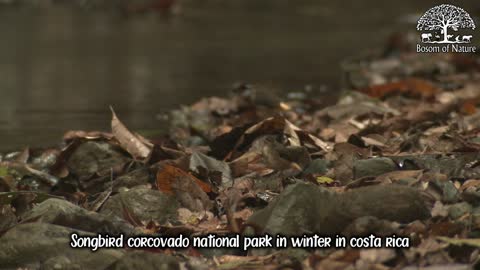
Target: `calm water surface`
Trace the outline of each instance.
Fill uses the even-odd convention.
[[[203,96],[224,95],[234,82],[243,81],[258,83],[270,83],[286,91],[300,89],[309,84],[328,87],[333,95],[337,91],[340,78],[339,62],[346,57],[353,56],[365,50],[381,47],[387,36],[395,30],[414,29],[414,25],[405,22],[406,15],[419,13],[438,3],[434,1],[360,1],[344,2],[338,1],[226,0],[185,3],[179,15],[164,17],[153,14],[126,19],[113,12],[93,11],[64,7],[18,8],[0,8],[0,151],[16,149],[29,145],[44,146],[58,143],[63,133],[69,129],[108,130],[110,117],[108,106],[113,105],[121,119],[130,127],[137,130],[164,130],[167,126],[155,116],[184,104],[188,104]],[[462,5],[468,11],[474,1]]]

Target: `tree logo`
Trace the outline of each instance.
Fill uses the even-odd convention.
[[[421,36],[421,43],[432,43],[447,44],[452,43],[456,44],[463,43],[470,43],[472,38],[470,34],[465,35],[455,33],[461,29],[475,29],[475,24],[473,20],[467,12],[461,8],[447,4],[442,4],[429,9],[418,21],[417,28],[418,31],[422,31]]]

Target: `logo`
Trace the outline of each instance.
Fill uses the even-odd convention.
[[[471,43],[473,37],[472,32],[475,28],[475,24],[473,20],[467,12],[461,8],[447,4],[443,4],[429,9],[418,21],[417,25],[417,29],[420,33],[421,43],[428,45],[417,44],[417,52],[458,52],[463,53],[476,51],[476,47],[467,45]]]

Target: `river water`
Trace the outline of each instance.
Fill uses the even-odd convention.
[[[233,83],[241,81],[271,84],[285,91],[300,89],[309,84],[328,89],[325,99],[329,100],[338,91],[341,74],[339,64],[345,58],[383,46],[385,39],[395,30],[415,30],[414,18],[437,3],[433,1],[362,1],[250,0],[185,1],[177,15],[169,16],[150,14],[126,18],[113,11],[89,10],[60,6],[22,8],[0,7],[0,152],[30,146],[46,146],[58,143],[66,130],[108,130],[110,119],[109,105],[113,105],[119,116],[130,128],[141,131],[164,132],[167,125],[157,116],[182,104],[188,104],[203,96],[225,95]],[[467,10],[472,9],[474,1],[456,4]]]

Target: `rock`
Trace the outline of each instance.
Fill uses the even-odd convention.
[[[472,212],[472,206],[469,204],[465,202],[460,202],[462,203],[459,203],[451,205],[450,206],[448,209],[448,214],[450,218],[454,220],[468,213]]]
[[[32,209],[34,205],[42,202],[50,198],[60,198],[58,197],[47,193],[41,192],[33,191],[17,191],[13,192],[0,192],[0,205],[11,205],[15,210],[15,216],[21,216]]]
[[[430,217],[430,211],[428,208],[423,195],[417,189],[409,187],[394,184],[392,185],[377,185],[358,188],[345,193],[340,194],[342,204],[340,206],[345,215],[354,217],[373,216],[382,219],[404,223],[408,223],[418,219],[424,219]]]
[[[180,269],[180,266],[176,258],[168,255],[148,252],[132,251],[134,252],[129,252],[119,260],[109,267],[108,266],[107,270],[127,270],[131,269],[154,270],[173,270]]]
[[[480,202],[480,189],[474,188],[476,187],[470,187],[472,188],[468,188],[461,193],[461,198],[466,201],[472,204],[478,206]]]
[[[458,200],[460,196],[459,192],[455,186],[452,181],[447,181],[442,185],[443,194],[443,198],[442,198],[445,203],[452,203],[458,201]]]
[[[114,192],[118,192],[120,188],[132,188],[136,186],[145,185],[149,184],[153,182],[152,176],[150,174],[149,170],[146,168],[142,168],[130,172],[126,174],[122,175],[115,179],[113,186],[113,190]],[[105,184],[105,189],[111,185],[109,182],[106,186]]]
[[[254,213],[247,222],[253,227],[260,230],[256,233],[263,233],[289,235],[300,235],[306,233],[317,233],[328,235],[339,233],[355,219],[366,216],[371,216],[379,219],[404,223],[429,217],[429,211],[420,193],[415,189],[403,186],[393,185],[369,186],[357,189],[341,194],[334,193],[324,188],[304,183],[297,183],[286,188],[277,198],[265,208]]]
[[[11,227],[13,227],[17,222],[17,218],[14,212],[14,209],[9,205],[0,205],[0,231],[4,231]]]
[[[472,209],[472,226],[475,228],[480,228],[480,207],[475,207],[477,208]]]
[[[57,199],[49,199],[37,205],[23,216],[23,220],[33,220],[39,222],[49,223],[68,227],[79,230],[98,233],[118,234],[122,233],[127,235],[134,234],[136,231],[134,227],[123,220],[116,217],[108,217],[95,212],[84,209],[65,200]]]
[[[67,164],[69,171],[78,177],[80,181],[86,180],[90,178],[95,174],[109,174],[111,169],[119,166],[123,166],[129,159],[122,151],[122,150],[106,142],[98,141],[87,141],[77,147],[68,160]]]
[[[396,163],[392,159],[388,158],[380,157],[382,158],[374,158],[368,159],[358,160],[354,162],[353,167],[354,178],[356,179],[368,176],[373,176],[373,177],[397,170],[398,170]]]
[[[312,160],[312,161],[303,172],[304,175],[313,174],[323,175],[327,173],[329,164],[329,161],[324,159],[314,159],[316,160]]]
[[[132,214],[146,224],[150,221],[158,222],[159,224],[163,224],[171,219],[176,218],[177,214],[178,203],[174,197],[155,190],[143,188],[133,189],[119,193],[109,198],[100,211],[101,214],[118,217],[124,219],[124,207]]]
[[[388,156],[397,164],[402,164],[402,169],[407,170],[425,170],[431,173],[438,173],[446,175],[448,178],[463,179],[475,179],[480,178],[480,168],[476,166],[471,167],[468,165],[480,159],[480,155],[475,152],[467,153],[441,154],[443,155],[435,154],[415,155],[397,156]]]
[[[395,233],[395,232],[399,227],[399,223],[390,222],[385,220],[381,220],[375,217],[369,216],[364,216],[355,220],[350,224],[346,228],[341,234],[348,237],[352,237],[367,236],[373,234],[377,236],[389,236]]]
[[[331,233],[336,231],[336,225],[330,223],[328,219],[332,212],[331,205],[339,204],[337,196],[325,189],[302,183],[298,183],[287,187],[278,197],[265,208],[254,213],[247,222],[257,228],[262,228],[256,233],[263,233],[289,235],[300,235],[307,232],[322,231]],[[321,202],[329,202],[324,205],[320,205]],[[343,224],[347,222],[342,219]]]
[[[60,264],[67,264],[70,266],[64,269],[104,269],[122,257],[125,252],[119,249],[100,249],[95,252],[85,249],[76,249],[70,248],[70,235],[75,230],[61,226],[44,223],[25,223],[14,227],[4,234],[0,239],[0,269],[16,269],[33,265],[40,265],[40,269],[53,269],[41,265],[50,266]],[[90,235],[89,233],[83,232],[79,232],[83,235]]]
[[[63,256],[58,256],[50,258],[45,261],[42,266],[42,269],[63,270],[80,270],[82,269],[80,265],[76,263],[73,263],[68,257],[61,255]]]
[[[446,270],[444,269],[453,270],[471,270],[475,269],[470,265],[466,264],[462,264],[451,263],[447,264],[433,265],[427,266],[421,267],[421,268],[417,266],[408,266],[401,269],[402,270],[420,270],[418,269],[427,270]]]
[[[240,249],[230,248],[200,248],[202,249],[198,249],[198,251],[203,257],[210,258],[225,256],[233,255],[234,256],[240,256],[244,255],[244,251]]]

